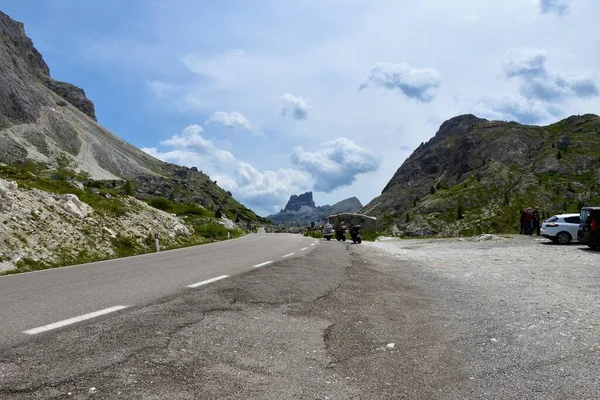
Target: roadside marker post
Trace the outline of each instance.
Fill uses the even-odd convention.
[[[156,251],[159,252],[160,252],[160,248],[159,237],[157,233],[155,233],[155,237]]]

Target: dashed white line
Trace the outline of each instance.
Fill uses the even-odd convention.
[[[273,263],[273,261],[266,261],[268,262],[264,262],[253,266],[255,268],[257,268],[268,265],[269,264]]]
[[[301,251],[307,250],[307,248],[309,247],[305,247],[301,249],[299,250]]]
[[[311,246],[315,246],[315,243],[314,243],[312,244],[311,245]]]
[[[224,279],[230,277],[227,275],[224,275],[220,276],[203,281],[189,285],[186,287],[193,288],[194,288],[211,283],[219,280]]]
[[[295,254],[296,253],[291,253],[287,254],[283,256],[282,257],[282,258],[286,258]]]
[[[109,308],[86,314],[60,321],[50,324],[28,330],[22,332],[29,335],[33,335],[37,334],[62,327],[72,324],[90,319],[114,312],[121,310],[128,306],[115,306]]]

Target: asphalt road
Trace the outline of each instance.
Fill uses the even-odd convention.
[[[19,345],[0,349],[0,399],[344,399],[597,399],[600,392],[600,307],[598,258],[600,254],[578,245],[557,246],[523,235],[484,241],[476,239],[403,240],[356,244],[322,241],[302,257],[290,257],[190,290],[180,290],[158,300],[133,306],[104,318],[96,318],[31,337]]]
[[[300,256],[312,250],[318,241],[300,235],[280,234],[253,234],[241,238],[210,244],[140,256],[22,274],[0,277],[0,348],[11,346],[25,341],[32,335],[42,334],[44,330],[53,328],[55,323],[99,312],[116,312],[123,308],[146,304],[182,290],[193,290],[187,286],[201,283],[227,275],[232,276],[250,270],[261,264],[281,259],[285,256],[291,258]]]

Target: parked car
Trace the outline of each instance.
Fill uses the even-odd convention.
[[[555,243],[564,244],[568,244],[569,242],[578,240],[578,234],[580,219],[580,214],[560,214],[551,217],[542,223],[540,235],[551,240]]]
[[[600,207],[582,207],[580,214],[580,222],[577,234],[578,241],[593,249],[600,247]]]
[[[325,224],[323,227],[322,236],[327,240],[331,240],[335,233],[333,226],[330,224]]]

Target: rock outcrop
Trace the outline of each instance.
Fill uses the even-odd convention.
[[[298,211],[303,206],[307,206],[311,208],[315,208],[316,206],[313,200],[313,193],[311,191],[298,195],[292,195],[290,198],[283,211]]]

